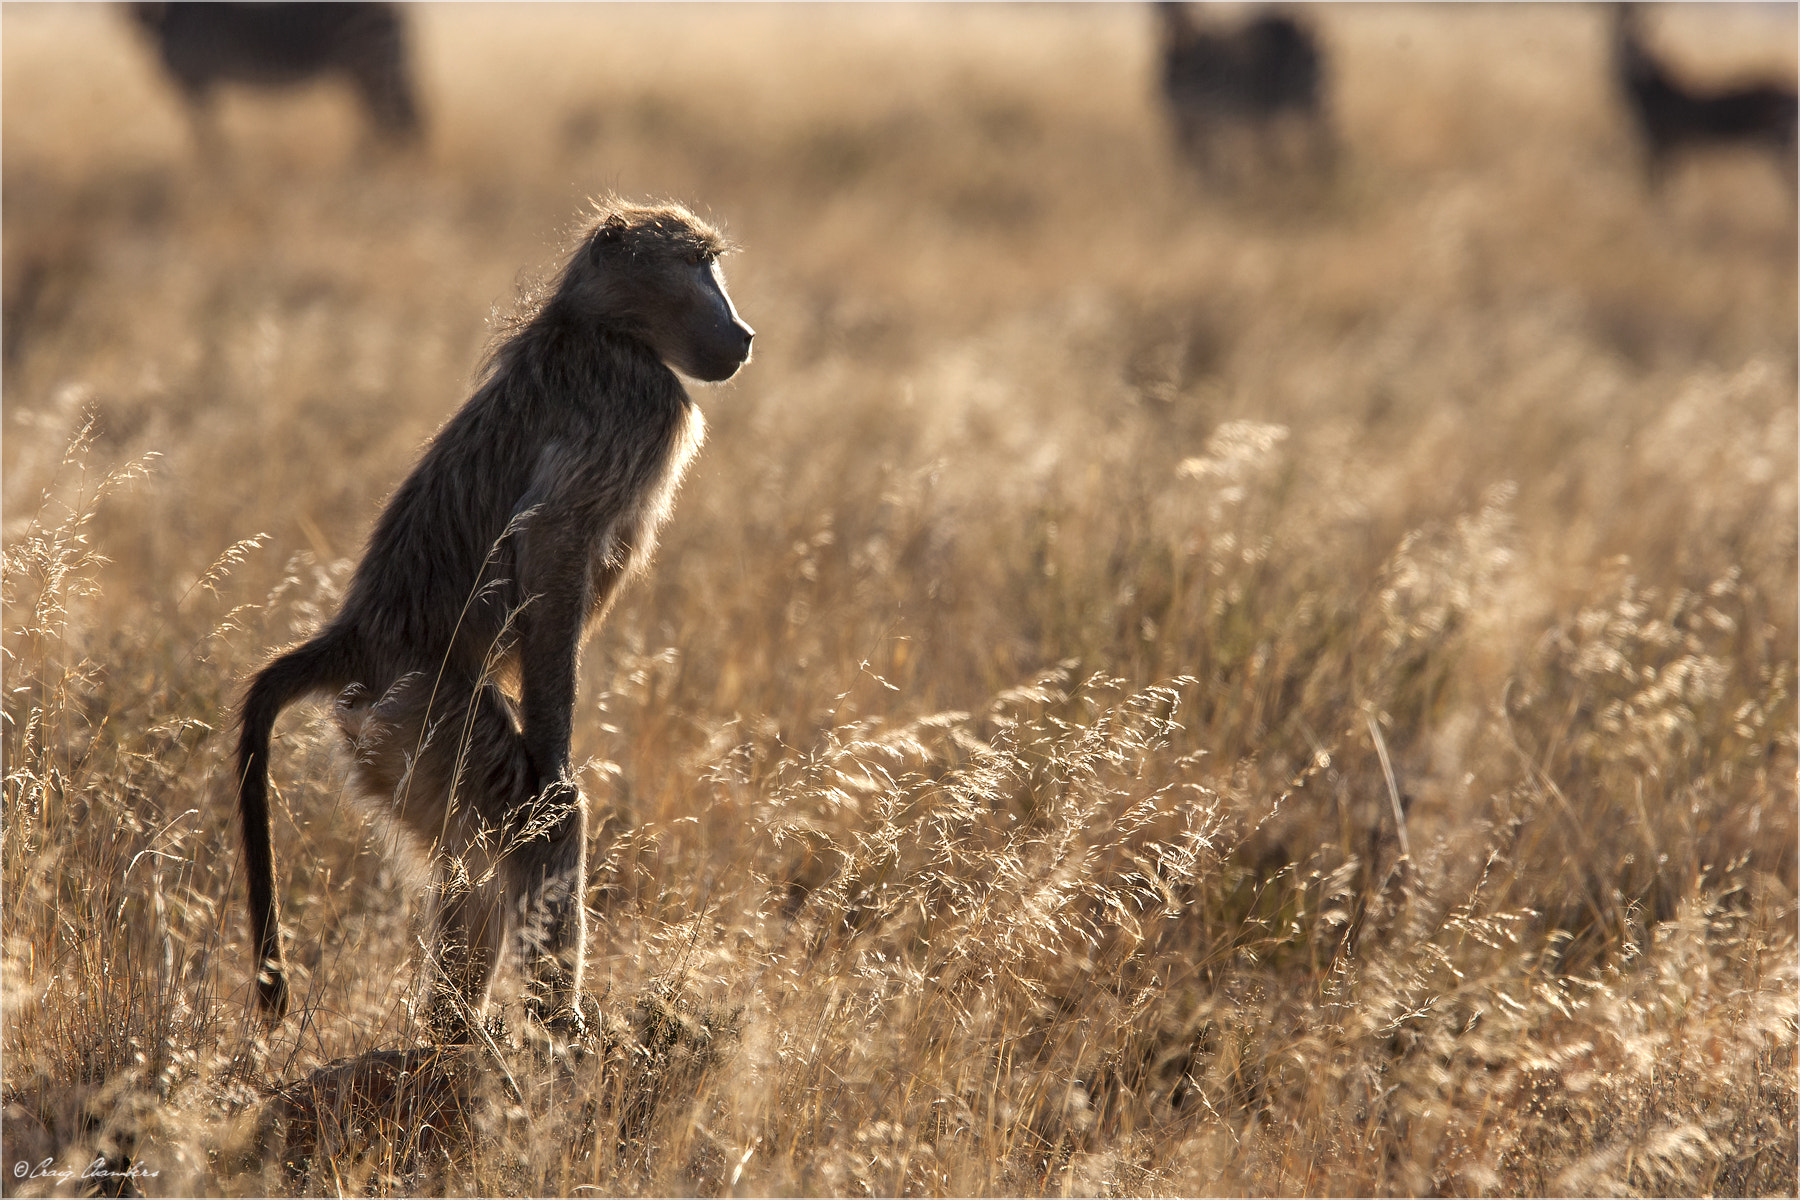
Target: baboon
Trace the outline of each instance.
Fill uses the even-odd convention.
[[[1249,140],[1248,153],[1261,159],[1264,166],[1328,168],[1335,151],[1326,111],[1324,58],[1312,33],[1293,17],[1264,11],[1237,28],[1209,28],[1197,23],[1185,4],[1165,1],[1157,4],[1162,57],[1162,88],[1181,153],[1204,175],[1215,177],[1231,174],[1227,142]],[[1299,152],[1283,146],[1282,122],[1295,126]]]
[[[1770,82],[1753,83],[1707,92],[1684,85],[1650,50],[1644,41],[1636,7],[1630,4],[1614,5],[1613,69],[1643,141],[1645,175],[1654,188],[1667,176],[1672,157],[1684,149],[1736,143],[1760,147],[1772,153],[1792,184],[1796,163],[1796,120],[1800,111],[1793,86]]]
[[[199,140],[204,147],[215,141],[211,113],[214,88],[224,81],[262,86],[284,86],[336,75],[353,85],[378,134],[394,144],[415,141],[422,127],[410,73],[404,24],[397,5],[385,3],[133,3],[131,13],[152,39],[163,63],[185,99]]]
[[[426,1020],[445,1041],[465,1040],[486,1006],[493,971],[513,944],[525,952],[528,1015],[548,1029],[577,1033],[585,934],[585,807],[569,764],[578,652],[583,632],[603,619],[622,582],[647,561],[684,468],[701,441],[704,420],[675,372],[705,383],[729,379],[750,356],[753,330],[738,317],[717,261],[730,247],[718,231],[678,204],[639,206],[610,197],[601,200],[557,280],[490,355],[476,393],[441,429],[380,515],[338,612],[315,637],[275,658],[252,681],[242,703],[238,783],[260,1006],[277,1022],[289,1007],[267,797],[271,727],[282,708],[305,695],[336,694],[334,716],[353,753],[353,782],[434,851],[438,948]]]

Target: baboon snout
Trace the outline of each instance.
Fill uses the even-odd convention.
[[[734,319],[729,325],[714,331],[702,348],[681,368],[703,382],[721,382],[731,377],[751,356],[754,330],[740,320]]]
[[[736,363],[740,365],[749,359],[755,331],[742,319],[724,286],[723,276],[714,265],[709,277],[714,289],[717,316],[723,328],[721,341],[736,357]]]
[[[702,279],[702,292],[705,298],[695,337],[687,362],[678,364],[685,372],[705,382],[718,382],[730,378],[750,357],[755,331],[741,318],[723,285],[723,280],[715,265],[710,265]]]

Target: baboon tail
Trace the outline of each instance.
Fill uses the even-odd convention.
[[[281,938],[268,793],[269,750],[273,724],[283,708],[308,693],[340,689],[348,684],[349,658],[341,639],[327,634],[278,657],[253,679],[242,705],[238,759],[239,781],[238,795],[246,866],[251,921],[257,947],[256,987],[259,1006],[277,1023],[287,1014],[289,1000]]]

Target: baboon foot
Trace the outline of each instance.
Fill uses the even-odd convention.
[[[503,1044],[511,1037],[504,1018],[497,1010],[483,1018],[457,997],[441,996],[434,999],[426,1012],[425,1025],[431,1040],[441,1046],[467,1046],[491,1042]]]
[[[604,1014],[597,999],[588,993],[578,992],[572,998],[572,1002],[546,1012],[550,1005],[527,1000],[528,1024],[525,1039],[541,1057],[571,1065],[591,1055],[599,1048],[604,1026]]]
[[[427,1027],[431,1041],[441,1046],[464,1046],[477,1044],[480,1040],[475,1027],[461,1017],[433,1017],[427,1021]]]

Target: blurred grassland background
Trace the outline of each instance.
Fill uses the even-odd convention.
[[[13,1178],[14,1161],[136,1163],[146,1193],[534,1194],[1792,1194],[1796,1186],[1796,254],[1794,190],[1765,157],[1696,156],[1653,196],[1607,68],[1608,15],[1599,6],[1333,7],[1308,11],[1328,55],[1341,170],[1330,183],[1231,195],[1200,187],[1172,156],[1144,6],[451,6],[408,9],[429,138],[413,156],[374,152],[347,93],[229,94],[221,160],[202,162],[175,97],[117,8],[0,7],[4,241],[4,1189],[72,1194],[79,1181]],[[417,1044],[419,875],[348,793],[327,720],[297,708],[277,730],[277,843],[298,980],[296,1015],[271,1032],[254,1023],[230,766],[231,708],[249,672],[331,612],[375,512],[470,384],[500,316],[556,262],[587,195],[673,196],[722,221],[744,248],[726,267],[758,351],[736,382],[697,392],[710,430],[651,568],[585,653],[575,739],[594,822],[590,979],[610,1017],[608,1047],[571,1071],[504,1048],[516,1095],[482,1074],[311,1130],[278,1100],[330,1062]],[[1698,5],[1651,12],[1656,43],[1694,79],[1794,75],[1795,9]]]

